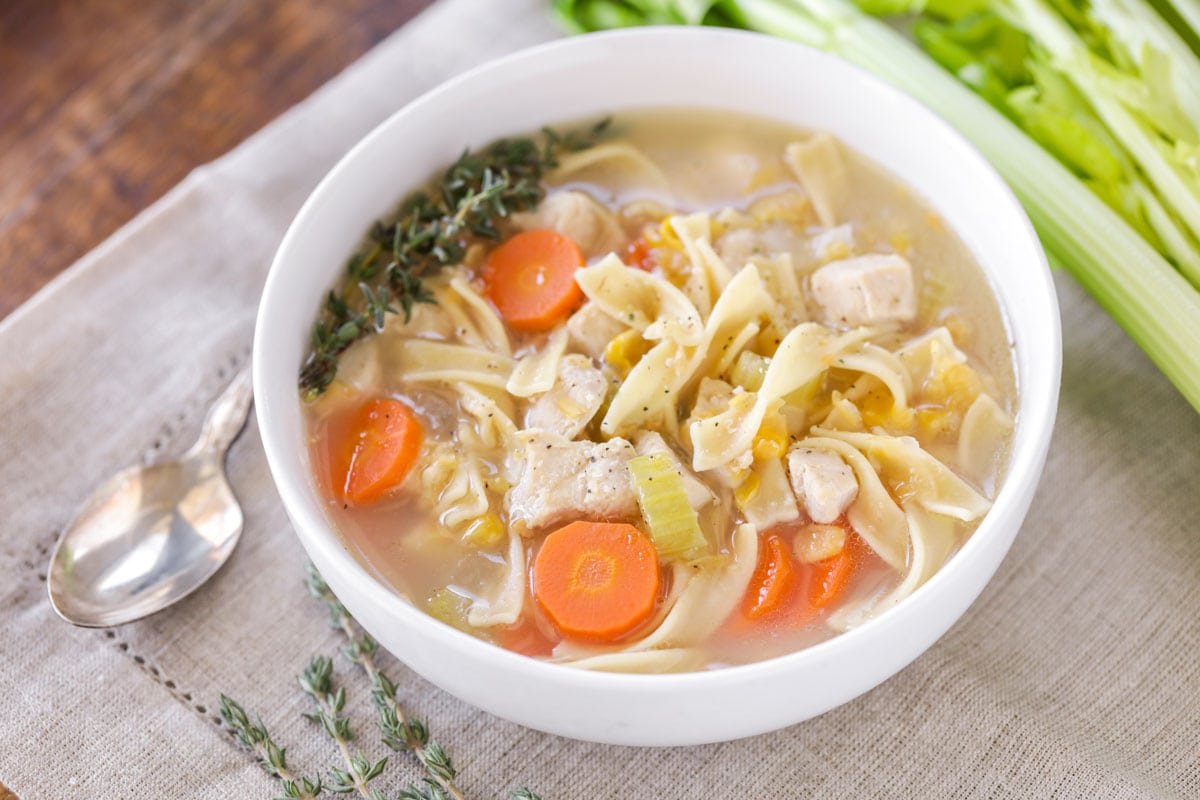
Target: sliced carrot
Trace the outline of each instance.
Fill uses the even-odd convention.
[[[749,620],[756,620],[770,616],[792,604],[797,578],[794,560],[782,536],[778,534],[767,534],[761,537],[757,563],[742,604],[742,615]]]
[[[419,452],[422,439],[421,425],[412,409],[401,401],[389,398],[376,398],[353,407],[330,422],[326,429],[329,478],[330,489],[341,499],[359,503],[374,502],[403,481],[415,462]]]
[[[854,570],[855,565],[850,546],[846,546],[839,555],[811,564],[808,591],[808,605],[816,611],[829,605],[843,593]]]
[[[653,253],[644,238],[638,238],[627,245],[624,261],[627,265],[647,271],[652,271],[656,265]]]
[[[659,592],[660,574],[657,554],[651,540],[632,525],[578,521],[550,533],[543,542],[534,563],[532,585],[535,600],[557,630],[565,637],[602,642],[613,641],[634,630],[653,615]]]
[[[845,545],[838,555],[809,565],[809,579],[807,597],[809,607],[815,611],[827,607],[840,598],[847,588],[854,573],[871,554],[869,546],[855,533],[848,527]]]
[[[582,302],[583,294],[575,279],[575,271],[585,263],[580,249],[574,241],[551,230],[531,230],[515,235],[496,248],[488,255],[483,268],[485,293],[508,324],[515,329],[523,331],[543,331],[554,327]]]

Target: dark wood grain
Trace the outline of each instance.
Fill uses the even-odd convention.
[[[426,6],[431,0],[20,0],[6,0],[0,4],[0,318],[8,314],[34,292],[182,179],[191,169],[222,154],[327,81]]]

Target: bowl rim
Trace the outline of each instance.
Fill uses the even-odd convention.
[[[305,549],[349,574],[368,601],[407,626],[416,626],[447,649],[474,660],[495,661],[538,680],[590,689],[609,689],[635,694],[740,684],[780,672],[791,672],[811,662],[836,661],[839,653],[919,612],[920,599],[940,592],[991,539],[1005,534],[991,522],[1014,513],[1022,519],[1042,470],[1056,414],[1061,370],[1061,321],[1051,273],[1035,230],[1014,194],[995,169],[965,137],[918,100],[857,65],[805,45],[757,33],[731,29],[672,26],[651,26],[556,39],[482,63],[444,82],[391,113],[340,157],[309,195],[284,234],[268,272],[255,325],[253,361],[256,414],[273,481]],[[342,545],[328,520],[306,501],[285,461],[281,432],[272,425],[273,408],[288,397],[298,402],[293,386],[273,389],[264,373],[273,336],[272,325],[288,253],[348,164],[356,160],[400,118],[420,114],[426,106],[472,82],[482,74],[551,55],[614,40],[653,40],[661,37],[717,40],[752,39],[756,47],[791,47],[858,73],[858,78],[894,96],[898,103],[915,106],[928,125],[959,145],[959,154],[975,161],[994,184],[987,188],[1007,209],[1031,244],[1037,263],[1029,266],[1029,275],[1041,279],[1031,289],[1048,297],[1050,315],[1040,343],[1045,359],[1031,365],[1039,374],[1026,376],[1017,363],[1017,333],[1012,327],[1011,313],[985,269],[1009,335],[1018,402],[1012,444],[1005,477],[981,524],[946,564],[905,600],[850,630],[800,650],[754,662],[690,672],[662,674],[614,673],[578,669],[517,654],[445,625],[414,606],[364,568]],[[992,577],[990,573],[967,603],[969,607]],[[1017,523],[1003,549],[1007,551],[1019,527]],[[1039,395],[1026,395],[1030,385],[1041,388]]]

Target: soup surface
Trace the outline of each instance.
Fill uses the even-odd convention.
[[[379,313],[378,328],[340,353],[335,379],[305,406],[312,465],[332,523],[363,565],[398,592],[444,622],[507,649],[582,668],[648,672],[704,669],[765,659],[827,639],[897,604],[929,578],[977,528],[1002,477],[1016,404],[1010,347],[996,299],[969,251],[926,204],[876,165],[828,136],[756,118],[690,111],[621,114],[599,142],[555,156],[523,211],[506,208],[487,236],[469,235],[445,265],[425,271],[412,313]]]

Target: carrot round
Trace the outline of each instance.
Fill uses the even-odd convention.
[[[862,547],[858,545],[859,536],[849,531],[846,540],[846,544],[838,555],[813,563],[810,567],[807,601],[811,609],[818,610],[831,604],[840,597],[847,587],[861,557]]]
[[[357,503],[375,502],[389,490],[402,482],[416,461],[422,440],[421,425],[412,409],[401,401],[389,398],[380,398],[367,401],[351,409],[342,417],[334,420],[327,429],[331,489],[339,498]]]
[[[550,533],[543,542],[533,566],[533,595],[539,606],[559,632],[565,637],[602,642],[613,641],[634,630],[652,616],[659,593],[660,573],[657,554],[651,540],[635,527],[625,524],[578,521]]]
[[[646,240],[642,238],[637,238],[626,247],[624,263],[628,265],[648,272],[653,270],[656,265],[654,256]]]
[[[745,619],[754,620],[769,616],[791,604],[797,579],[794,560],[780,534],[769,534],[760,540],[759,554],[756,566],[743,601],[742,612]]]
[[[552,230],[531,230],[515,235],[496,248],[488,255],[483,268],[484,291],[504,320],[514,329],[533,332],[547,330],[555,326],[582,302],[583,294],[575,280],[575,271],[585,263],[582,253],[574,241]]]

